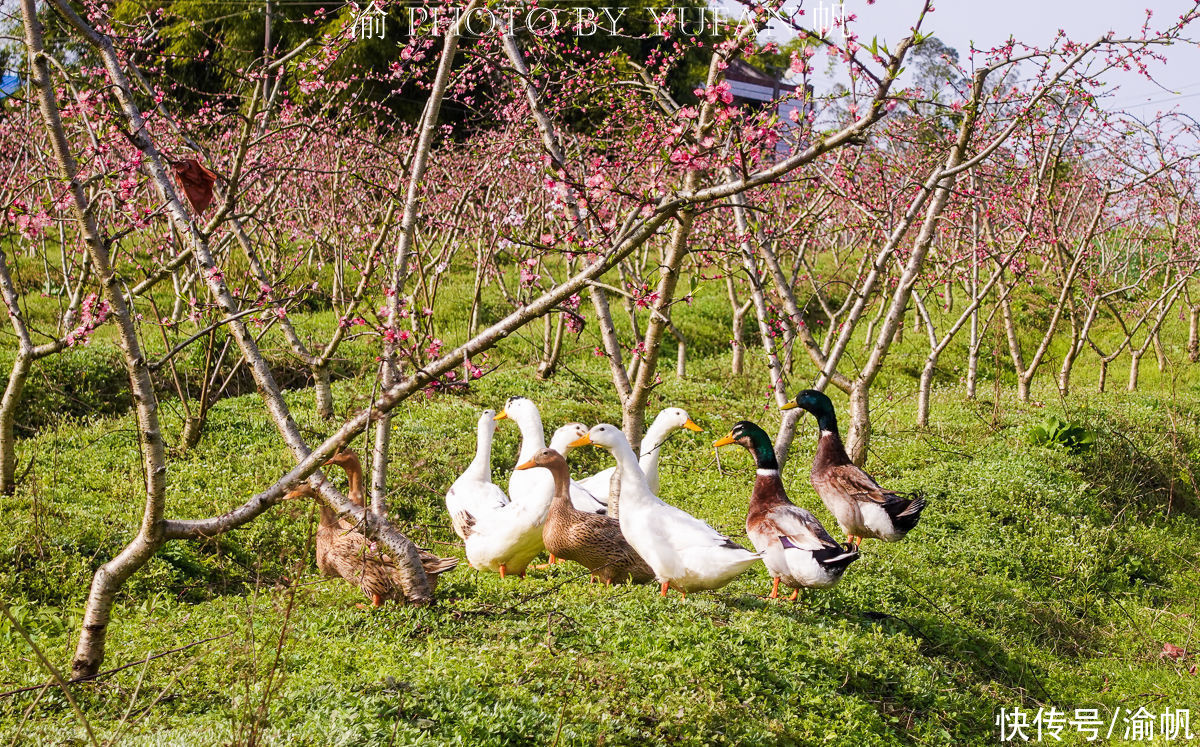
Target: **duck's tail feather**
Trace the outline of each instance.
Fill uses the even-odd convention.
[[[859,549],[850,543],[845,543],[812,551],[813,559],[823,567],[830,570],[843,570],[860,557]],[[784,544],[785,548],[792,543],[788,542]]]
[[[730,538],[726,537],[723,537],[723,542],[717,546],[723,549],[740,550],[750,553],[757,557],[761,555],[761,553],[753,553],[741,545]]]
[[[427,575],[436,575],[450,571],[457,567],[460,559],[453,557],[439,557],[432,554],[422,552],[422,565]]]
[[[896,527],[906,532],[916,527],[919,521],[921,513],[926,506],[926,500],[922,494],[912,494],[910,498],[897,495],[895,500],[883,505]]]

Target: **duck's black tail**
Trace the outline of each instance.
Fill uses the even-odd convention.
[[[895,499],[884,504],[884,508],[892,519],[894,525],[902,531],[907,532],[916,527],[919,521],[921,513],[926,506],[926,501],[923,495],[915,494],[910,497],[904,497],[900,495],[894,495]]]
[[[849,542],[843,545],[835,546],[813,551],[813,557],[822,567],[832,571],[842,571],[860,557],[858,548]]]

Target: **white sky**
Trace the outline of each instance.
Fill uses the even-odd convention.
[[[1060,28],[1076,41],[1091,41],[1109,30],[1120,36],[1137,36],[1148,8],[1154,12],[1151,29],[1160,29],[1173,23],[1180,15],[1195,5],[1189,0],[993,0],[934,0],[935,11],[926,18],[923,28],[958,50],[964,62],[972,42],[981,50],[998,45],[1010,36],[1036,44],[1048,44]],[[1163,49],[1168,62],[1151,64],[1151,71],[1159,85],[1133,74],[1113,73],[1104,78],[1119,89],[1106,103],[1106,109],[1124,109],[1144,119],[1176,106],[1200,120],[1200,48],[1195,43],[1185,42]],[[861,40],[868,42],[875,36],[893,44],[907,34],[922,4],[921,0],[878,0],[871,6],[864,0],[845,0],[845,13],[858,16],[854,26]],[[805,0],[806,15],[812,17],[822,0]],[[1200,39],[1200,20],[1194,22],[1186,35]],[[823,0],[826,7],[834,5],[833,0]]]

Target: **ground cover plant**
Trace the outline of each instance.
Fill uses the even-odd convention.
[[[1194,9],[1102,37],[956,53],[933,37],[929,4],[892,38],[858,39],[851,21],[814,29],[794,7],[749,5],[706,35],[664,18],[586,41],[568,24],[550,33],[476,27],[496,6],[476,0],[423,20],[397,5],[280,7],[208,17],[197,4],[21,2],[0,16],[21,84],[0,105],[0,289],[5,303],[0,448],[0,730],[11,743],[350,744],[694,743],[990,744],[1006,735],[1013,709],[1073,716],[1093,708],[1116,740],[1138,741],[1141,715],[1200,709],[1197,657],[1200,302],[1196,295],[1196,123],[1175,114],[1144,121],[1106,107],[1106,75],[1116,68],[1151,74],[1170,44],[1186,44]],[[802,409],[779,409],[809,386],[831,394],[850,458],[891,489],[923,495],[929,508],[903,542],[868,541],[836,587],[801,590],[796,604],[765,599],[772,577],[760,562],[717,591],[661,598],[654,587],[594,585],[582,566],[559,563],[515,579],[470,567],[443,498],[474,456],[479,414],[523,395],[539,405],[548,433],[565,422],[613,423],[636,449],[660,408],[683,407],[705,432],[678,431],[662,447],[661,496],[742,545],[755,464],[743,450],[713,450],[737,420],[754,420],[771,433],[788,493],[836,534],[837,523],[807,483],[819,429]],[[314,544],[321,512],[391,558],[398,600],[363,610],[358,586],[317,572]],[[783,72],[774,100],[752,104],[733,85],[748,63]],[[500,421],[491,458],[492,480],[504,487],[518,458],[517,428]],[[362,501],[327,459],[348,447],[367,464]],[[578,448],[569,457],[576,478],[610,466],[606,451]],[[432,585],[418,548],[461,562]],[[769,23],[791,29],[786,46],[759,42]],[[1082,744],[1087,733],[1071,725],[1055,735]],[[386,45],[364,25],[392,28]]]

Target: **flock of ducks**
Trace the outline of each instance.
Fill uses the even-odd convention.
[[[771,439],[756,423],[741,421],[713,447],[738,444],[749,450],[756,463],[756,477],[748,508],[746,530],[755,551],[749,551],[702,520],[658,498],[661,445],[677,430],[702,431],[682,408],[668,408],[660,412],[643,439],[641,453],[636,455],[622,431],[614,425],[569,423],[555,430],[548,447],[540,414],[532,400],[513,396],[499,414],[487,409],[479,416],[475,457],[444,498],[455,531],[465,544],[467,562],[477,570],[524,577],[531,562],[546,550],[551,562],[570,561],[586,567],[595,579],[604,583],[657,583],[663,596],[672,588],[684,593],[721,588],[761,559],[774,581],[769,598],[778,599],[780,584],[794,590],[790,598],[795,602],[801,588],[826,588],[835,585],[858,555],[863,538],[898,541],[916,526],[926,503],[923,498],[887,490],[850,461],[843,446],[831,400],[818,390],[804,390],[782,409],[802,408],[815,415],[820,433],[811,473],[811,483],[849,541],[837,542],[810,511],[791,502],[784,488]],[[322,504],[316,554],[319,570],[357,584],[374,605],[403,598],[394,564],[351,525]],[[491,481],[491,456],[494,433],[503,420],[513,420],[522,434],[518,462],[509,480],[507,492]],[[579,481],[572,479],[566,456],[586,445],[607,449],[617,465]],[[362,504],[362,471],[357,455],[345,450],[330,461],[348,472],[350,499]],[[422,551],[422,561],[432,584],[459,561]],[[311,488],[301,484],[288,497],[313,496]]]

